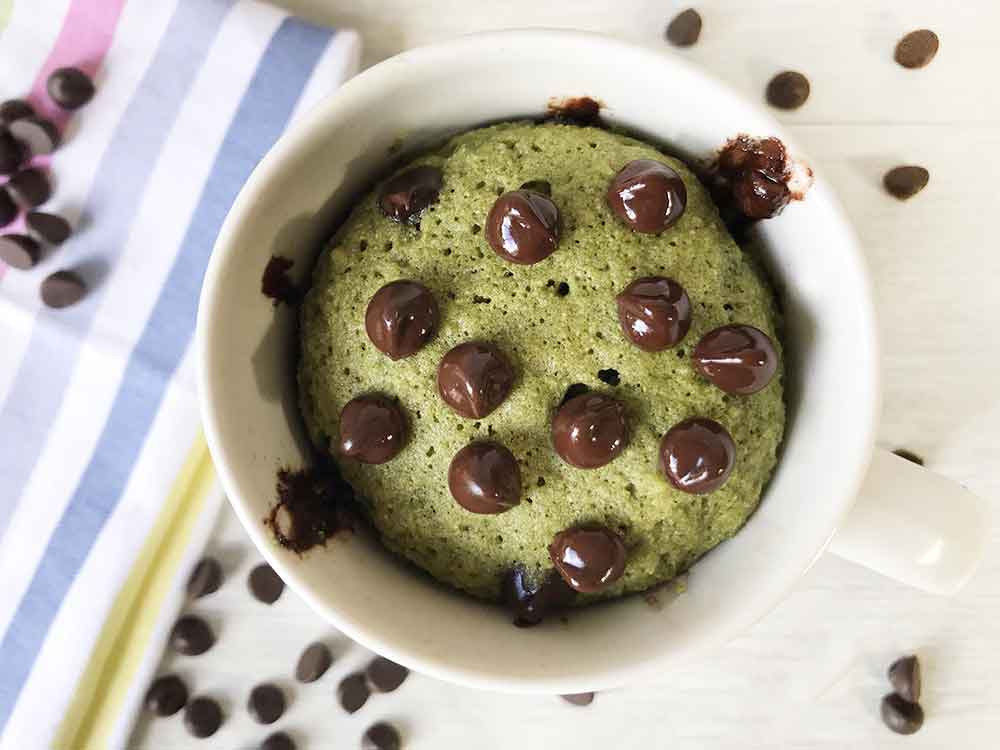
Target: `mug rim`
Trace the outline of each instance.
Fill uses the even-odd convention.
[[[429,676],[471,687],[517,693],[569,693],[582,691],[577,679],[500,678],[451,664],[443,656],[431,661],[367,631],[365,623],[332,606],[288,565],[277,557],[265,527],[237,489],[240,483],[229,465],[211,383],[216,376],[210,365],[211,334],[220,285],[226,282],[221,276],[222,259],[237,250],[233,240],[268,184],[283,172],[286,164],[295,161],[310,151],[310,142],[343,113],[388,83],[405,66],[473,54],[480,45],[513,43],[522,40],[536,44],[555,39],[604,48],[605,53],[624,52],[646,58],[653,64],[683,68],[716,96],[729,96],[759,113],[787,143],[783,128],[771,117],[701,69],[673,54],[592,32],[559,29],[533,28],[478,32],[407,50],[360,73],[319,103],[299,121],[291,125],[256,168],[233,203],[215,244],[200,294],[196,338],[197,380],[203,429],[219,480],[244,528],[264,558],[308,605],[350,638],[372,650]],[[866,446],[865,456],[871,456],[880,400],[877,336],[869,273],[854,230],[835,196],[821,184],[813,187],[835,216],[835,220],[850,238],[850,260],[856,267],[860,288],[857,302],[868,325],[866,332],[869,366],[866,378],[868,399],[864,422],[858,424],[858,444]],[[770,612],[822,554],[853,504],[867,470],[868,461],[858,461],[853,475],[846,483],[853,489],[842,497],[836,518],[822,544],[800,570],[786,576],[784,583],[756,599],[757,606],[732,619],[724,635],[687,649],[680,658],[687,660],[723,644]],[[662,670],[663,661],[651,653],[649,660],[603,671],[589,682],[585,690],[608,689],[646,678]]]

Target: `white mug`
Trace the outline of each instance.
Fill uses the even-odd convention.
[[[675,56],[585,32],[524,30],[474,35],[403,53],[357,76],[289,130],[255,171],[234,205],[218,239],[203,286],[198,323],[199,382],[205,433],[223,486],[253,541],[284,580],[324,617],[354,640],[417,671],[457,683],[511,692],[574,693],[608,688],[661,673],[673,663],[725,642],[769,611],[829,545],[837,553],[912,585],[940,593],[954,592],[970,577],[988,539],[985,504],[957,485],[873,446],[879,406],[878,357],[870,281],[859,244],[820,172],[805,199],[759,227],[767,262],[781,292],[786,321],[788,425],[779,464],[759,509],[741,532],[699,561],[690,572],[685,589],[655,609],[638,595],[572,612],[566,625],[557,618],[531,629],[517,629],[503,610],[452,592],[390,556],[367,532],[339,537],[301,557],[276,545],[262,521],[275,501],[276,469],[302,466],[306,455],[297,419],[292,357],[294,311],[273,306],[260,292],[262,271],[273,254],[291,258],[300,281],[335,222],[396,153],[414,151],[446,134],[500,120],[542,115],[551,99],[586,95],[601,101],[604,120],[665,144],[692,159],[705,158],[736,133],[778,136],[795,156],[807,159],[774,120]]]

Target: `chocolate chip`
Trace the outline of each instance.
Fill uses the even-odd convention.
[[[43,303],[52,308],[63,308],[73,305],[82,299],[86,291],[85,282],[75,273],[68,270],[62,270],[53,273],[41,282],[40,293]]]
[[[513,616],[513,623],[519,627],[527,627],[539,624],[545,617],[564,609],[574,600],[576,593],[557,572],[551,571],[539,583],[532,581],[526,569],[521,565],[516,565],[504,574],[501,583],[501,590],[504,603]]]
[[[443,182],[442,171],[436,167],[424,165],[412,168],[392,178],[382,186],[378,199],[380,208],[384,215],[393,221],[418,224],[423,213],[430,205],[437,201]]]
[[[284,732],[279,731],[270,735],[264,740],[260,746],[260,750],[296,750],[296,744],[289,735]]]
[[[342,708],[349,713],[354,713],[365,704],[370,694],[370,690],[365,675],[361,673],[354,673],[343,678],[338,686],[338,700]]]
[[[595,393],[587,393],[569,400],[558,409],[552,424],[552,439],[556,451],[564,461],[577,468],[590,469],[606,465],[623,451],[628,442],[628,428],[624,404],[610,397]]]
[[[916,454],[906,449],[895,449],[893,454],[920,466],[924,466],[924,460]]]
[[[51,196],[51,186],[45,173],[35,168],[26,168],[13,175],[5,186],[13,198],[23,205],[30,207],[34,207],[46,202]]]
[[[890,667],[888,671],[888,678],[895,691],[905,700],[911,703],[919,702],[921,695],[922,683],[920,663],[916,655],[909,655],[896,660]]]
[[[584,96],[580,97],[572,97],[560,100],[550,100],[548,104],[548,110],[552,118],[557,122],[581,126],[596,126],[600,124],[600,112],[602,103],[590,97]]]
[[[675,488],[689,494],[708,494],[722,486],[728,478],[734,465],[736,456],[735,445],[729,433],[718,423],[708,418],[688,418],[674,426],[662,438],[660,446],[660,470]]]
[[[619,579],[624,572],[627,553],[623,541],[619,535],[603,527],[579,527],[565,530],[557,534],[549,548],[550,556],[557,570],[570,587],[582,593],[590,593],[603,590]]]
[[[57,127],[51,121],[35,116],[31,116],[18,119],[8,125],[11,134],[26,147],[31,156],[39,156],[51,154],[58,148],[61,142],[61,136]]]
[[[222,570],[221,565],[215,558],[205,557],[198,562],[192,571],[187,582],[186,590],[189,597],[198,598],[214,593],[218,590],[222,582]]]
[[[400,735],[396,729],[387,723],[381,722],[370,727],[365,733],[362,740],[362,746],[363,750],[399,750],[401,743]]]
[[[296,305],[301,300],[302,292],[293,281],[289,273],[295,262],[290,259],[275,255],[270,258],[261,277],[261,291],[263,295],[273,300],[275,308],[278,304]]]
[[[65,67],[56,70],[50,75],[47,81],[47,91],[51,99],[62,108],[68,110],[76,110],[87,104],[92,98],[95,92],[95,87],[89,76],[79,69],[72,67]]]
[[[303,651],[296,665],[295,675],[297,680],[304,683],[314,682],[322,677],[332,664],[333,659],[329,648],[323,642],[314,642]]]
[[[929,181],[929,173],[927,169],[919,166],[908,165],[896,167],[888,171],[883,178],[883,184],[887,192],[900,200],[905,200],[914,196],[925,188]]]
[[[776,138],[755,138],[745,135],[741,135],[729,140],[720,152],[718,160],[719,173],[728,178],[735,178],[749,170],[759,170],[776,180],[782,180],[787,170],[787,152],[782,142]]]
[[[203,654],[209,650],[215,643],[215,636],[211,628],[206,621],[196,615],[187,615],[182,617],[175,623],[170,636],[170,643],[174,650],[183,655],[192,656]]]
[[[559,212],[555,203],[547,195],[529,190],[518,190],[502,194],[496,201],[488,214],[485,225],[487,241],[498,256],[513,263],[528,265],[542,261],[556,250],[559,239]]]
[[[403,448],[406,438],[406,421],[398,405],[384,397],[372,395],[354,398],[345,405],[340,415],[339,427],[340,435],[338,449],[341,455],[366,464],[382,464],[394,458]]]
[[[893,693],[884,696],[881,702],[881,717],[885,725],[893,732],[904,735],[909,735],[918,731],[922,726],[924,719],[924,713],[922,707],[917,703],[907,701],[900,695]]]
[[[650,159],[640,159],[629,162],[611,180],[606,195],[607,201],[613,212],[634,230],[643,233],[659,233],[676,223],[684,213],[687,197],[686,188],[678,173],[666,165]]]
[[[62,244],[70,235],[72,230],[69,223],[62,217],[55,214],[38,211],[31,211],[26,216],[26,224],[33,233],[46,242],[55,245]]]
[[[413,281],[397,280],[383,286],[373,295],[366,309],[365,320],[366,333],[376,348],[394,360],[412,356],[425,345],[437,329],[439,321],[438,306],[432,293],[423,285]]]
[[[591,692],[584,692],[586,693],[568,694],[564,694],[559,696],[565,701],[573,705],[580,706],[588,706],[593,702],[595,693]]]
[[[722,326],[705,334],[695,347],[692,357],[696,371],[713,384],[727,393],[747,395],[760,391],[770,383],[776,373],[778,365],[778,355],[772,341],[765,333],[754,327],[740,324]]]
[[[548,181],[542,180],[532,180],[521,185],[520,189],[537,193],[547,196],[551,196],[551,185]]]
[[[12,99],[0,103],[0,124],[9,124],[14,121],[20,119],[33,116],[35,113],[33,108],[27,101],[18,99]]]
[[[285,586],[283,581],[267,563],[261,563],[252,570],[248,577],[248,587],[253,596],[261,602],[270,605],[276,602],[282,594]]]
[[[445,403],[462,417],[480,419],[490,414],[507,398],[515,378],[514,371],[505,355],[494,344],[473,342],[466,342],[455,347],[445,354],[438,366],[437,373],[438,391]]]
[[[620,374],[616,369],[610,368],[605,369],[600,369],[597,373],[598,379],[607,384],[614,387],[618,386],[620,383]]]
[[[253,688],[248,699],[247,709],[252,718],[260,724],[271,724],[278,720],[285,711],[286,705],[284,693],[275,685],[268,683],[263,683]]]
[[[220,727],[223,721],[222,711],[219,705],[215,700],[204,697],[200,697],[191,701],[185,709],[184,722],[189,733],[198,738],[206,738],[212,736]]]
[[[187,703],[188,691],[186,684],[176,675],[166,675],[158,678],[153,682],[146,694],[144,702],[147,709],[156,715],[162,717],[170,716],[178,712]]]
[[[692,315],[690,299],[682,286],[672,279],[664,277],[641,277],[630,283],[616,298],[619,321],[624,334],[633,344],[646,351],[658,351],[674,346],[682,340],[690,328]]]
[[[805,103],[810,93],[810,84],[808,79],[801,73],[794,71],[783,71],[772,78],[766,87],[766,98],[769,104],[774,107],[787,110],[797,109]]]
[[[19,212],[18,207],[6,190],[0,185],[0,227],[6,226],[15,220]]]
[[[751,219],[767,219],[778,215],[790,201],[791,193],[783,180],[778,180],[759,170],[748,170],[732,180],[731,192],[736,205],[743,215]]]
[[[366,676],[370,686],[378,692],[387,693],[396,690],[408,676],[409,670],[405,667],[382,657],[377,657],[369,663],[366,669]]]
[[[666,39],[676,46],[683,47],[691,46],[697,42],[702,28],[702,19],[699,13],[693,9],[687,9],[675,16],[668,26],[665,33]]]
[[[41,248],[35,240],[27,235],[15,234],[0,235],[0,259],[12,268],[26,270],[36,266],[41,256]]]
[[[939,48],[939,38],[934,32],[926,29],[922,29],[908,33],[897,43],[894,56],[895,61],[902,66],[910,69],[921,68],[930,63],[937,53]]]
[[[449,490],[456,501],[468,511],[479,514],[496,514],[504,512],[519,504],[521,493],[521,477],[517,460],[509,450],[498,443],[485,441],[469,444],[457,452],[450,464],[448,475]]]
[[[0,129],[0,175],[9,175],[15,173],[20,167],[27,157],[26,148],[8,132]]]

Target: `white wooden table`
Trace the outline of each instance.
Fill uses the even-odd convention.
[[[215,687],[234,698],[224,730],[198,747],[250,748],[267,733],[251,724],[242,705],[253,683],[274,678],[294,696],[281,724],[305,747],[358,747],[362,729],[380,718],[398,723],[411,750],[463,748],[781,748],[1000,748],[1000,531],[978,575],[960,595],[945,600],[913,591],[831,556],[823,557],[783,604],[744,635],[704,662],[663,675],[659,684],[604,693],[582,710],[552,699],[489,695],[414,676],[395,694],[375,698],[352,718],[340,711],[333,696],[338,679],[367,659],[365,652],[334,633],[289,592],[270,609],[245,594],[243,578],[258,558],[227,508],[212,543],[231,576],[228,585],[200,606],[222,630],[218,646],[198,660],[175,661],[169,666],[189,675],[197,669],[199,691]],[[904,446],[924,456],[929,466],[1000,502],[1000,346],[1000,245],[993,231],[1000,215],[1000,100],[995,81],[1000,61],[1000,5],[993,0],[944,3],[933,0],[833,0],[761,2],[706,0],[694,3],[705,19],[700,43],[679,53],[710,71],[750,98],[760,98],[770,75],[787,68],[803,71],[812,82],[812,95],[801,111],[779,115],[837,190],[866,248],[875,279],[883,350],[884,410],[880,439],[888,447]],[[559,26],[598,30],[659,46],[666,22],[687,3],[646,0],[502,0],[486,3],[450,0],[285,0],[286,5],[318,21],[362,31],[367,66],[410,46],[474,30],[522,26]],[[907,739],[889,734],[878,719],[878,700],[885,691],[884,669],[892,658],[914,649],[924,658],[926,724],[921,732]],[[319,635],[327,637],[341,656],[329,674],[313,686],[294,686],[289,676],[301,647]],[[903,33],[926,26],[941,37],[941,50],[929,68],[907,72],[891,61],[894,44]],[[905,205],[884,194],[879,183],[885,169],[906,162],[930,169],[930,187]],[[134,746],[161,749],[193,745],[177,720],[139,724]]]

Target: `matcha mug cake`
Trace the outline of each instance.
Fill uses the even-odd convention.
[[[753,229],[767,275],[728,234],[707,191],[686,167],[714,157],[740,133],[777,137],[794,157],[802,154],[774,121],[675,57],[591,34],[537,30],[476,35],[405,53],[363,73],[290,129],[244,187],[220,235],[203,286],[198,328],[199,383],[205,432],[222,485],[255,544],[287,583],[343,633],[400,663],[440,678],[505,692],[580,693],[649,677],[734,636],[773,606],[834,538],[834,551],[928,590],[953,591],[971,572],[985,539],[979,504],[952,484],[872,446],[878,398],[877,359],[869,282],[855,238],[820,174],[807,196]],[[368,520],[305,552],[278,500],[350,490]],[[768,148],[717,165],[737,202],[752,214],[788,199],[768,173]],[[586,95],[599,102],[603,129],[542,122],[552,99]],[[514,628],[504,598],[521,603],[525,620],[552,604],[569,607],[532,628]],[[350,521],[328,513],[308,527],[331,532]],[[302,475],[319,455],[341,475]],[[263,286],[295,304],[276,306],[260,293]],[[669,582],[686,569],[685,587]]]

